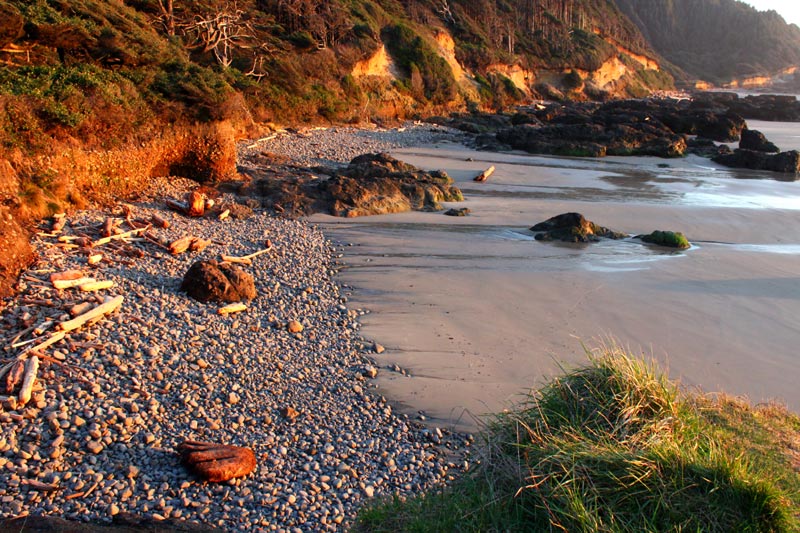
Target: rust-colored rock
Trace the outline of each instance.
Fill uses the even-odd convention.
[[[177,450],[180,455],[182,463],[197,476],[208,482],[223,482],[235,478],[245,476],[253,472],[256,466],[255,454],[250,448],[199,441],[185,441],[178,445]]]
[[[185,291],[193,298],[202,302],[214,302],[233,303],[245,300],[249,301],[256,297],[256,291],[253,276],[239,268],[232,265],[213,261],[198,261],[192,265],[185,275],[180,289]]]

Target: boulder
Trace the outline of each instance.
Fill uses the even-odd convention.
[[[188,270],[181,285],[181,290],[185,291],[193,298],[202,302],[215,302],[232,303],[255,298],[256,292],[253,276],[238,267],[231,265],[210,260],[196,262]]]
[[[581,243],[598,242],[600,238],[619,239],[627,238],[626,234],[614,231],[591,222],[579,213],[570,212],[558,215],[531,227],[531,231],[537,232],[535,240],[548,241],[557,240],[567,242]]]
[[[672,248],[687,249],[691,246],[689,242],[683,234],[679,232],[656,230],[649,234],[645,235],[638,235],[637,238],[639,238],[644,242]]]
[[[780,149],[773,143],[767,140],[764,134],[759,131],[746,128],[742,130],[741,138],[739,144],[739,149],[771,153],[779,153]]]
[[[383,153],[379,154],[364,154],[353,159],[346,168],[328,180],[319,184],[319,188],[330,207],[331,214],[344,217],[351,217],[408,211],[413,210],[438,211],[442,209],[440,202],[447,201],[462,201],[463,197],[460,190],[453,185],[453,180],[445,173],[441,171],[426,172]]]
[[[223,482],[231,479],[248,475],[256,468],[255,454],[251,449],[237,446],[198,441],[191,441],[187,440],[178,445],[177,450],[180,456],[182,464],[199,477],[208,482]]]
[[[444,215],[458,217],[468,216],[471,212],[469,208],[452,208],[444,212]]]
[[[800,172],[800,152],[795,150],[774,154],[758,151],[751,150],[735,149],[733,153],[720,155],[712,158],[713,161],[729,167],[772,171],[793,174]]]

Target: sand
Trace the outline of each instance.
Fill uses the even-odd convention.
[[[384,394],[409,414],[424,413],[427,418],[462,429],[474,430],[485,413],[497,412],[521,400],[523,394],[560,371],[586,361],[583,344],[591,348],[610,338],[659,362],[687,387],[747,396],[754,402],[776,399],[800,409],[800,362],[795,347],[800,335],[800,184],[769,179],[740,179],[775,176],[722,169],[705,159],[608,158],[601,161],[474,152],[452,144],[437,147],[399,150],[393,155],[422,168],[447,170],[462,185],[467,201],[454,205],[470,207],[472,215],[462,218],[445,217],[440,213],[412,213],[344,220],[318,215],[312,218],[333,238],[356,244],[344,255],[347,266],[339,280],[353,287],[352,304],[373,310],[363,318],[363,334],[388,348],[375,358],[382,367],[401,366],[412,376],[384,370],[378,380]],[[596,223],[633,234],[660,229],[683,231],[696,246],[684,253],[646,246],[637,241],[608,241],[587,246],[535,242],[528,226],[565,211],[579,211]],[[498,170],[485,184],[472,183],[471,178],[492,163]]]

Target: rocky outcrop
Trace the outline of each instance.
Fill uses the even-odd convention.
[[[735,149],[733,153],[720,155],[712,158],[713,161],[729,167],[771,171],[794,174],[800,173],[800,152],[795,150],[773,154],[752,150]]]
[[[745,128],[742,132],[739,144],[739,149],[771,153],[777,153],[781,151],[775,144],[767,140],[763,133],[756,130],[752,130]]]
[[[353,159],[347,168],[338,172],[328,180],[319,183],[319,189],[329,206],[330,213],[336,216],[351,217],[417,210],[436,211],[442,209],[440,202],[447,201],[462,201],[463,197],[459,189],[454,186],[451,178],[442,171],[427,172],[402,162],[386,154],[364,154]]]
[[[198,261],[191,266],[185,275],[180,288],[193,298],[202,302],[217,302],[232,303],[255,298],[256,292],[253,276],[234,265],[212,261]]]
[[[533,226],[530,230],[536,232],[535,239],[542,241],[550,241],[557,240],[566,242],[581,243],[598,242],[600,238],[619,239],[627,238],[626,234],[614,231],[596,224],[588,220],[580,213],[571,212],[558,215]]]
[[[711,105],[728,112],[735,113],[747,119],[771,121],[796,122],[800,121],[800,103],[794,95],[749,95],[743,98],[734,93],[728,92],[702,92],[694,95],[694,101],[703,102],[707,105]]]
[[[248,475],[255,470],[256,464],[255,454],[251,449],[237,446],[197,441],[184,441],[176,447],[182,463],[191,471],[205,481],[217,483]]]

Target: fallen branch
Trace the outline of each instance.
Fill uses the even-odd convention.
[[[267,240],[266,244],[266,248],[245,256],[240,256],[240,257],[224,255],[221,256],[223,262],[228,262],[233,263],[244,264],[248,265],[252,264],[252,259],[258,256],[266,253],[270,251],[272,247],[271,242]]]
[[[18,397],[20,403],[24,405],[30,401],[33,387],[37,374],[39,366],[39,361],[38,357],[34,355],[27,360],[25,367],[25,373]]]
[[[54,288],[61,290],[71,288],[78,287],[82,285],[95,282],[96,280],[95,278],[85,277],[80,278],[67,280],[56,280],[52,282]]]
[[[240,303],[233,303],[228,305],[227,305],[218,309],[218,314],[225,315],[239,312],[247,310],[247,305]]]
[[[115,282],[112,280],[104,280],[100,281],[96,281],[80,285],[79,289],[84,292],[93,292],[110,288],[114,286]]]
[[[26,352],[40,351],[64,339],[66,332],[64,331],[59,331],[51,334],[46,340],[39,344],[26,350]]]
[[[487,180],[495,171],[495,166],[492,165],[477,176],[474,179],[474,181],[479,182],[483,182]]]
[[[99,239],[93,243],[94,246],[98,246],[106,244],[114,240],[122,240],[132,236],[140,236],[150,228],[149,224],[148,226],[142,228],[138,228],[125,232],[119,234],[113,235]]]
[[[59,327],[63,339],[63,334],[79,328],[91,320],[99,318],[111,313],[121,306],[124,298],[121,294],[115,297],[107,297],[103,303],[91,310],[71,320],[59,323]]]
[[[43,492],[53,492],[63,490],[63,487],[60,487],[54,484],[49,484],[41,482],[37,480],[30,479],[26,479],[21,482],[30,488],[30,489]]]

